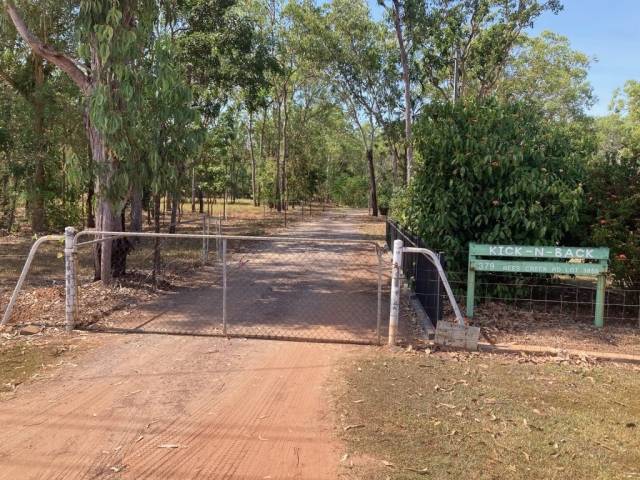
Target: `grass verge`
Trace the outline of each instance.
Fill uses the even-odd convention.
[[[400,353],[396,351],[372,353],[352,359],[342,367],[342,380],[336,390],[335,407],[342,439],[347,449],[341,460],[342,478],[391,479],[605,479],[640,478],[640,367],[605,364],[594,365],[587,359],[510,357],[462,353]]]
[[[56,340],[38,344],[29,344],[25,343],[11,344],[0,348],[0,399],[14,391],[25,383],[49,375],[53,368],[61,365],[71,359],[75,358],[84,346],[78,343]]]

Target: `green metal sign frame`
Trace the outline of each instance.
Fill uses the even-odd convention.
[[[608,268],[609,248],[528,246],[502,245],[491,245],[470,243],[469,248],[467,299],[466,312],[468,317],[473,317],[475,298],[475,272],[527,273],[567,275],[597,276],[597,284],[594,326],[601,328],[604,324],[604,300]],[[592,260],[595,263],[579,263],[565,261],[573,259]],[[522,260],[523,259],[552,259],[563,260],[555,262],[544,260],[540,261]]]

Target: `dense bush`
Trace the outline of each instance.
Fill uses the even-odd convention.
[[[393,202],[394,216],[433,248],[446,251],[449,271],[466,271],[468,243],[550,245],[561,243],[567,232],[576,224],[582,200],[583,160],[585,153],[578,148],[579,142],[569,140],[563,128],[547,121],[539,107],[518,102],[501,104],[492,98],[474,102],[438,103],[426,106],[418,117],[415,127],[416,167],[414,178],[408,192]]]
[[[612,161],[602,161],[590,166],[586,187],[585,200],[581,218],[582,230],[588,232],[584,240],[584,245],[608,246],[611,251],[610,267],[613,279],[619,286],[636,290],[640,288],[640,181],[639,168],[640,158],[635,154],[635,158]]]

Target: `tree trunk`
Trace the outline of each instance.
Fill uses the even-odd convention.
[[[44,193],[46,185],[44,159],[45,159],[46,144],[44,128],[44,107],[41,95],[44,85],[44,67],[42,57],[34,53],[35,69],[35,91],[33,96],[34,100],[34,130],[36,138],[35,172],[34,179],[31,216],[32,222],[32,229],[37,232],[45,231],[45,202]]]
[[[370,147],[366,152],[367,163],[368,165],[370,177],[370,197],[372,209],[372,215],[377,218],[378,215],[377,197],[376,186],[376,182],[374,166],[373,151]]]
[[[285,83],[283,91],[284,122],[283,127],[283,146],[282,169],[282,184],[281,191],[285,198],[285,206],[284,204],[285,213],[288,208],[288,193],[287,188],[286,169],[286,165],[288,154],[287,130],[288,126],[288,118],[289,114],[287,106],[287,86]],[[286,216],[285,221],[286,223]]]
[[[394,187],[397,188],[399,187],[398,166],[398,153],[396,148],[394,144],[390,133],[388,124],[385,123],[384,125],[385,137],[386,135],[388,145],[392,154],[392,167]]]
[[[122,231],[119,215],[115,212],[112,204],[107,197],[107,189],[115,168],[113,161],[107,154],[102,136],[90,123],[87,109],[85,121],[93,158],[98,172],[95,185],[95,193],[98,197],[98,203],[95,215],[96,230],[101,231]],[[112,274],[112,241],[108,240],[96,244],[94,251],[94,280],[101,280],[104,286],[109,286]]]
[[[169,230],[169,233],[174,234],[176,233],[177,214],[180,195],[177,189],[172,196],[172,205],[171,218]]]
[[[408,61],[402,30],[400,14],[400,0],[393,0],[394,20],[394,24],[399,47],[402,70],[402,74],[404,86],[405,126],[405,136],[407,155],[407,184],[408,186],[413,175],[413,152],[411,134],[412,134],[411,119],[411,101],[410,97],[411,89]]]
[[[198,192],[199,208],[199,213],[204,213],[204,197],[202,189],[198,188]]]
[[[95,228],[96,224],[95,223],[95,218],[93,205],[94,189],[94,180],[91,178],[87,193],[86,206],[86,216],[87,228]]]
[[[256,176],[256,162],[254,149],[253,142],[253,112],[249,112],[249,116],[248,137],[250,150],[251,164],[251,171],[252,193],[254,207],[259,205],[257,197]]]
[[[131,193],[130,202],[131,200],[131,215],[130,232],[142,232],[142,194],[139,190],[134,188]],[[135,243],[140,243],[140,237],[133,237],[132,242]]]
[[[153,259],[152,280],[155,284],[157,281],[157,276],[159,272],[161,259],[160,252],[160,237],[156,236],[154,240],[154,255]],[[156,234],[160,233],[160,195],[155,194],[157,195],[153,195],[153,209],[154,227],[154,231]]]
[[[280,184],[280,173],[281,135],[281,102],[278,98],[277,113],[277,135],[276,168],[275,191],[275,198],[276,208],[278,212],[282,211],[281,195]]]
[[[195,201],[196,195],[195,172],[195,166],[192,170],[192,188],[191,205],[191,209],[192,213],[195,213],[196,209],[196,205]]]

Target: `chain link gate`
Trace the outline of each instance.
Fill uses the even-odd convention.
[[[375,242],[365,241],[278,237],[248,237],[208,235],[89,232],[76,234],[77,270],[79,289],[93,282],[93,247],[111,240],[113,247],[112,269],[123,275],[113,278],[126,290],[130,290],[128,307],[113,315],[107,324],[99,325],[102,330],[193,335],[223,335],[237,337],[370,344],[380,344],[388,329],[382,323],[383,312],[389,312],[388,283],[382,281],[382,252]],[[78,300],[78,319],[81,324],[94,322],[82,301]],[[156,287],[163,293],[142,300],[145,289],[151,290]],[[117,256],[126,256],[126,263]]]

